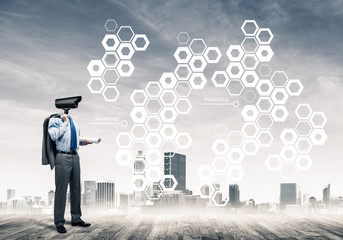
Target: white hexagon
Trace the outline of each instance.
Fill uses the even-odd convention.
[[[179,98],[176,103],[175,106],[175,108],[178,114],[188,114],[190,111],[192,107],[192,106],[188,98]]]
[[[216,139],[212,145],[212,149],[215,154],[216,155],[221,156],[226,155],[229,149],[229,146],[226,140],[224,139]]]
[[[159,81],[164,89],[173,89],[175,86],[177,82],[177,80],[174,74],[175,73],[169,72],[164,72],[160,78],[160,80]]]
[[[312,130],[312,128],[311,124],[307,121],[299,121],[296,126],[295,129],[299,136],[309,136]]]
[[[274,87],[271,81],[267,79],[261,79],[257,84],[256,88],[260,96],[270,96],[273,91]]]
[[[131,170],[132,170],[134,174],[144,174],[148,166],[147,163],[143,157],[138,157],[136,158],[135,158],[133,162],[130,164]]]
[[[160,148],[161,144],[162,144],[163,140],[159,133],[157,132],[149,132],[146,137],[145,139],[145,143],[146,143],[149,149],[152,148]]]
[[[134,123],[144,123],[148,116],[148,114],[145,109],[144,107],[134,107],[130,114],[130,116]]]
[[[300,95],[304,88],[300,80],[296,79],[290,79],[287,83],[286,87],[287,91],[290,96],[300,96]]]
[[[122,59],[128,60],[131,59],[135,51],[131,44],[129,43],[121,43],[118,48],[117,50],[119,58]]]
[[[245,155],[250,156],[256,155],[259,149],[259,146],[255,139],[246,139],[243,144],[242,146],[243,152],[244,150]]]
[[[212,201],[216,207],[225,207],[227,204],[229,200],[229,197],[228,197],[226,192],[222,190],[216,190],[211,199],[212,199]]]
[[[242,128],[241,132],[243,133],[244,137],[249,138],[255,138],[257,135],[259,131],[259,129],[256,124],[257,123],[251,122],[247,122],[247,124],[246,122]]]
[[[105,85],[102,78],[100,77],[92,77],[88,83],[87,85],[91,93],[101,93],[105,86]]]
[[[285,87],[287,83],[289,78],[288,77],[284,71],[275,71],[272,76],[271,79],[272,82],[275,87]]]
[[[230,78],[235,78],[239,79],[242,75],[244,71],[244,69],[240,63],[241,62],[230,62],[226,70],[226,71],[228,74]]]
[[[132,154],[129,150],[125,149],[120,149],[116,155],[115,158],[120,166],[129,166],[131,162],[132,162],[134,158]]]
[[[143,124],[134,124],[132,127],[130,132],[134,139],[135,140],[144,140],[144,139],[146,136],[148,132],[146,128]]]
[[[311,167],[313,162],[312,161],[312,160],[309,155],[299,155],[296,160],[295,162],[296,166],[297,167],[299,171],[308,171]]]
[[[281,132],[280,138],[282,141],[284,145],[294,145],[296,142],[298,137],[296,131],[293,129],[285,128],[284,130],[283,128],[282,134]]]
[[[161,101],[164,106],[172,106],[176,103],[177,97],[177,96],[174,90],[163,90],[163,91],[159,98],[160,98]]]
[[[181,149],[188,149],[190,146],[192,142],[192,139],[189,133],[185,132],[179,132],[175,140],[176,143],[178,148]]]
[[[207,80],[203,73],[193,73],[190,78],[189,81],[189,82],[193,89],[203,89],[207,82]]]
[[[194,55],[203,55],[207,47],[207,46],[203,39],[193,39],[189,46],[189,47],[191,51]]]
[[[227,157],[229,160],[231,164],[240,164],[242,161],[244,157],[244,155],[243,151],[239,148],[231,148],[228,153],[227,156]]]
[[[309,138],[298,138],[298,139],[295,146],[298,152],[301,153],[308,153],[310,152],[312,148],[312,144]]]
[[[271,146],[272,143],[274,138],[273,137],[270,131],[260,131],[257,137],[257,141],[260,146],[263,147],[267,147]]]
[[[257,31],[259,32],[256,34],[257,41],[258,39],[259,44],[270,44],[274,36],[269,28],[261,28]]]
[[[259,80],[259,78],[255,71],[245,71],[241,79],[242,79],[242,81],[245,87],[255,87]]]
[[[174,72],[174,73],[179,80],[188,80],[192,73],[192,72],[189,66],[187,65],[189,64],[178,64]]]
[[[225,172],[229,169],[228,168],[230,165],[228,161],[225,157],[219,157],[217,156],[212,163],[212,165],[215,171],[221,173],[221,172]]]
[[[160,112],[160,116],[164,123],[174,123],[175,120],[177,116],[177,114],[176,110],[172,107],[163,107],[162,111]]]
[[[144,106],[148,99],[148,97],[144,90],[134,90],[130,97],[131,100],[135,107],[136,106]]]
[[[230,181],[234,182],[238,182],[241,181],[244,175],[244,172],[241,166],[239,165],[231,165],[228,170],[227,175]]]
[[[159,131],[161,128],[163,124],[159,116],[153,115],[155,116],[149,116],[146,121],[145,124],[145,125],[149,131]]]
[[[272,49],[269,45],[262,45],[260,46],[259,46],[256,52],[256,56],[257,56],[260,62],[270,62],[274,54],[274,53]]]
[[[116,51],[117,47],[118,47],[120,42],[117,37],[116,35],[112,34],[107,34],[102,41],[102,44],[106,51]]]
[[[237,96],[241,95],[241,94],[244,89],[244,87],[242,83],[239,79],[231,79],[227,85],[226,88],[231,96]]]
[[[122,42],[131,42],[131,40],[132,40],[134,36],[134,32],[130,26],[121,26],[118,31],[117,33],[118,39]]]
[[[241,30],[242,30],[245,36],[254,36],[257,32],[259,28],[255,20],[245,20],[242,26],[241,25]]]
[[[241,114],[245,121],[255,121],[257,118],[259,114],[259,112],[255,105],[245,105],[243,109],[242,110]]]
[[[149,45],[150,43],[146,35],[144,34],[136,34],[133,39],[132,44],[133,46],[136,51],[145,51]]]
[[[149,166],[146,170],[145,175],[149,183],[155,183],[160,181],[163,175],[161,170],[159,166]]]
[[[162,187],[160,186],[159,182],[150,182],[150,185],[147,186],[144,192],[149,200],[154,201],[159,200],[161,195],[162,195],[163,191]],[[151,173],[154,174],[154,172]],[[149,178],[148,181],[150,181]],[[155,175],[157,174],[156,172]]]
[[[281,169],[282,165],[283,164],[281,159],[279,155],[269,155],[266,161],[266,165],[269,171],[279,171]]]
[[[269,113],[272,109],[274,105],[272,101],[269,97],[260,97],[256,104],[256,105],[258,109],[261,113]]]
[[[296,177],[297,173],[297,169],[294,163],[284,163],[281,168],[280,171],[281,174],[284,179],[294,179]]]
[[[324,113],[322,112],[313,112],[313,113],[310,118],[310,122],[313,127],[316,128],[323,128],[325,125],[327,121],[327,119]]]
[[[270,75],[272,71],[269,65],[265,64],[261,65],[259,69],[259,74],[260,72],[261,76],[267,77],[270,76]]]
[[[229,81],[229,78],[226,72],[224,71],[215,71],[211,79],[211,80],[213,83],[215,87],[225,87]]]
[[[161,95],[162,89],[162,88],[160,84],[158,83],[160,82],[149,82],[146,87],[145,90],[149,97],[159,97],[160,93]]]
[[[88,66],[87,67],[88,72],[89,72],[92,77],[98,77],[102,76],[103,73],[105,69],[105,67],[102,62],[101,60],[91,60]]]
[[[242,144],[244,140],[244,137],[240,131],[231,131],[228,136],[227,139],[228,142],[231,147],[240,147]]]
[[[174,191],[178,183],[174,176],[172,175],[164,175],[161,180],[160,183],[161,186],[164,191]],[[175,184],[169,186],[165,186],[165,181],[169,179]]]
[[[181,44],[187,44],[190,38],[187,32],[180,32],[177,37],[178,42]]]
[[[249,89],[251,90],[246,90],[243,95],[244,98],[247,103],[251,103],[255,101],[256,97],[257,97],[254,91],[255,90],[253,90]]]
[[[129,148],[133,142],[132,136],[129,133],[125,132],[120,132],[117,137],[116,140],[117,145],[121,148]]]
[[[135,69],[135,68],[131,61],[129,60],[121,60],[118,65],[117,68],[119,74],[123,77],[130,77],[133,73]]]
[[[177,151],[177,148],[174,142],[175,141],[164,141],[160,149],[161,149],[162,153],[163,151],[165,156],[167,152],[169,157],[170,156],[173,157]]]
[[[213,194],[215,190],[213,186],[213,184],[209,183],[201,183],[201,185],[199,189],[200,194],[199,192],[201,198],[211,198],[211,197]]]
[[[178,132],[174,124],[163,124],[162,129],[161,127],[160,133],[162,137],[164,140],[168,140],[173,141],[177,135]]]
[[[103,78],[106,84],[111,85],[115,85],[117,82],[119,78],[119,76],[116,70],[117,69],[106,69],[103,75]]]
[[[193,72],[203,72],[205,69],[207,65],[207,63],[204,57],[202,56],[193,56],[190,61],[189,64]]]
[[[281,149],[280,155],[282,159],[285,163],[293,163],[295,160],[297,156],[297,152],[294,146],[283,146],[282,151]]]
[[[120,59],[119,58],[116,52],[105,52],[104,57],[103,55],[102,61],[107,68],[115,68],[117,65]]]
[[[230,61],[240,61],[242,58],[244,54],[244,52],[240,45],[230,45],[226,53],[226,54],[228,57]]]
[[[218,63],[222,55],[218,47],[208,47],[205,52],[204,56],[205,58],[208,63]]]
[[[272,116],[274,121],[277,122],[285,122],[289,114],[289,113],[287,109],[284,105],[275,105],[272,110],[271,112],[271,116]]]
[[[192,88],[188,82],[186,81],[178,81],[174,89],[178,96],[181,97],[188,97],[192,90]]]
[[[120,94],[116,86],[106,86],[102,93],[103,96],[106,102],[116,102],[116,101],[118,98]]]
[[[327,139],[327,135],[324,130],[325,129],[314,129],[311,134],[310,136],[311,142],[312,140],[313,145],[324,145],[324,143],[325,143]]]
[[[189,49],[188,47],[178,47],[175,52],[174,55],[175,58],[178,63],[188,63],[192,56],[192,54]]]
[[[161,110],[163,105],[162,105],[161,101],[157,98],[149,98],[145,106],[146,109],[149,114],[159,114]]]
[[[312,110],[309,104],[299,104],[296,109],[295,112],[298,118],[301,119],[309,119],[312,113]]]
[[[117,24],[115,20],[113,19],[108,19],[105,24],[106,25],[104,25],[107,31],[111,32],[115,31],[118,25]]]
[[[272,93],[271,96],[272,99],[275,104],[285,104],[287,101],[289,96],[288,95],[287,91],[283,88],[275,88]]]
[[[204,164],[200,166],[197,172],[197,173],[199,177],[202,182],[211,182],[215,174],[214,170],[213,170],[211,165],[208,164],[204,165]]]
[[[159,149],[148,149],[147,154],[146,152],[145,158],[148,164],[151,165],[155,165],[159,166],[162,161],[164,157]]]
[[[146,145],[144,141],[134,141],[130,149],[131,153],[137,157],[141,157],[139,153],[140,152],[144,153],[143,154],[147,152],[148,151],[148,147]]]
[[[144,175],[134,175],[130,183],[131,186],[134,191],[144,191],[146,187],[148,184],[148,183]]]
[[[254,53],[257,49],[258,48],[258,44],[255,38],[256,37],[245,37],[242,43],[241,44],[242,48],[245,52],[246,53]]]
[[[255,70],[259,62],[259,61],[256,56],[255,54],[245,54],[241,62],[243,66],[246,70]]]

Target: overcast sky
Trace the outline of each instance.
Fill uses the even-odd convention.
[[[115,138],[120,131],[128,131],[132,125],[129,115],[132,105],[129,98],[134,89],[143,89],[149,81],[157,81],[163,72],[173,71],[177,65],[173,55],[178,45],[176,38],[179,32],[187,31],[191,38],[203,38],[209,46],[218,46],[223,55],[223,61],[208,70],[205,76],[211,76],[215,70],[224,70],[228,62],[225,53],[230,44],[239,44],[244,39],[240,28],[245,19],[255,19],[260,27],[269,27],[275,36],[272,45],[274,56],[270,65],[273,70],[284,70],[290,78],[300,79],[305,87],[301,97],[293,97],[286,103],[291,116],[286,123],[274,128],[276,133],[283,128],[295,126],[294,108],[300,103],[309,103],[315,111],[323,111],[328,119],[325,129],[329,138],[324,146],[314,147],[310,154],[314,163],[310,171],[301,176],[304,190],[321,199],[321,191],[326,184],[332,183],[332,195],[343,195],[342,150],[343,86],[342,81],[343,43],[342,39],[343,9],[342,1],[205,1],[125,1],[0,1],[0,108],[2,112],[0,128],[0,162],[0,200],[6,200],[6,188],[16,188],[18,195],[40,195],[46,198],[49,190],[54,189],[54,173],[46,166],[41,165],[42,124],[45,117],[58,111],[53,104],[55,98],[82,94],[83,99],[77,110],[72,110],[71,114],[79,123],[82,135],[100,137],[104,140],[101,144],[84,147],[80,151],[83,180],[115,180],[119,191],[128,191],[132,173],[128,167],[119,167],[114,158],[117,149]],[[91,94],[88,89],[89,74],[86,68],[90,60],[101,58],[104,53],[101,41],[106,33],[104,23],[110,18],[115,19],[119,25],[130,25],[136,33],[144,33],[149,37],[150,45],[146,52],[135,53],[132,61],[136,68],[133,77],[119,80],[118,87],[121,94],[116,103],[106,103],[100,95]],[[219,124],[225,124],[229,130],[239,130],[242,126],[241,109],[228,106],[200,106],[206,97],[223,97],[241,101],[233,98],[225,91],[217,88],[209,81],[203,90],[193,91],[190,97],[193,107],[190,114],[177,118],[176,125],[180,131],[189,131],[193,139],[191,149],[179,151],[187,155],[187,188],[196,190],[199,180],[196,173],[200,164],[210,164],[214,157],[210,146],[216,137],[214,129]],[[279,200],[279,183],[284,181],[278,172],[269,172],[264,164],[267,154],[279,153],[281,146],[277,136],[272,147],[261,151],[257,156],[245,158],[242,164],[245,174],[240,186],[242,199],[254,198],[258,202]],[[127,120],[130,124],[125,128],[119,125],[90,125],[99,117],[110,117],[117,121]]]

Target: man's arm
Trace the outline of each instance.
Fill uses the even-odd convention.
[[[65,118],[64,115],[62,116],[63,122],[58,118],[52,118],[49,120],[49,124],[48,131],[52,140],[55,141],[61,137],[62,136],[63,136],[66,131],[68,127],[69,122],[68,118]]]

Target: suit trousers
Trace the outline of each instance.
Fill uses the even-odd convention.
[[[55,192],[54,207],[54,220],[56,227],[64,225],[65,221],[64,216],[65,211],[68,183],[70,186],[70,198],[71,220],[73,223],[80,222],[81,212],[81,195],[80,172],[80,168],[79,155],[77,154],[73,155],[69,154],[57,153],[55,161],[55,186],[56,188]]]

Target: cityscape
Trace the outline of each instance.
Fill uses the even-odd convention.
[[[218,183],[211,184],[207,183],[200,186],[200,195],[193,194],[193,191],[186,188],[186,155],[170,152],[164,153],[164,178],[158,182],[145,185],[141,179],[145,175],[146,165],[143,154],[140,150],[134,162],[134,176],[137,176],[136,181],[133,182],[135,190],[131,193],[125,193],[117,192],[115,181],[108,180],[99,182],[91,180],[86,180],[81,182],[81,203],[83,211],[87,213],[121,214],[134,213],[158,213],[167,211],[177,213],[200,213],[279,213],[302,214],[325,214],[330,213],[343,214],[343,197],[333,197],[330,193],[330,183],[323,188],[321,199],[302,191],[301,187],[296,183],[280,183],[280,189],[279,202],[269,202],[256,204],[254,199],[240,200],[240,189],[238,184],[231,184],[225,185],[225,189]],[[47,192],[47,198],[40,196],[16,196],[16,189],[7,189],[7,201],[0,202],[0,214],[10,214],[14,213],[31,214],[51,214],[53,210],[55,191],[51,190]],[[68,191],[67,196],[67,209],[70,204],[70,194]]]

